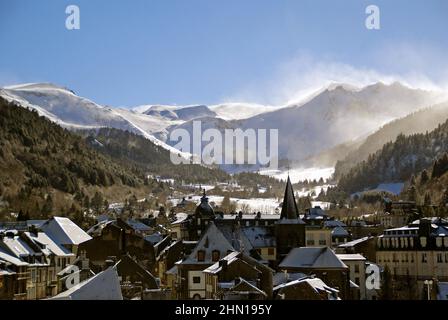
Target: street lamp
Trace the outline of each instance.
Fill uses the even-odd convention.
[[[431,280],[425,280],[424,283],[427,287],[427,300],[431,300],[430,291],[431,293],[431,288],[433,284],[433,281]]]

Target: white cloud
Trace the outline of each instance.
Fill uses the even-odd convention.
[[[448,91],[448,60],[444,59],[443,54],[427,45],[416,47],[406,44],[398,44],[381,48],[366,55],[364,60],[369,61],[367,66],[360,65],[356,66],[327,57],[323,58],[314,56],[305,52],[300,52],[291,60],[280,64],[277,71],[270,80],[263,83],[249,85],[237,94],[227,100],[252,101],[277,105],[283,105],[301,101],[324,87],[334,83],[344,83],[358,87],[362,87],[380,81],[387,84],[398,81],[410,87],[431,90]]]

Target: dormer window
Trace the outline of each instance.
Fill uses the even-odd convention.
[[[218,250],[213,250],[212,255],[212,261],[215,262],[219,261],[220,257],[220,251]]]
[[[427,243],[427,238],[425,237],[420,237],[420,243],[423,248],[426,247]]]
[[[436,246],[438,247],[442,247],[443,239],[442,237],[437,237],[436,240]]]
[[[199,250],[197,253],[197,258],[198,262],[202,262],[205,261],[205,251],[203,250]]]

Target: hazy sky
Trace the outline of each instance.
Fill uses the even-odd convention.
[[[105,0],[0,0],[0,86],[25,82],[51,82],[68,87],[77,93],[99,103],[117,106],[131,106],[153,103],[175,104],[216,103],[227,101],[246,101],[270,104],[278,104],[300,97],[307,89],[316,87],[330,81],[341,81],[363,84],[378,80],[401,80],[415,86],[447,86],[448,75],[448,0],[387,0],[383,1],[343,0],[320,1],[282,0]],[[65,28],[65,8],[70,4],[78,5],[81,12],[81,29],[70,31]],[[380,7],[381,30],[368,30],[365,26],[365,9],[370,3]]]

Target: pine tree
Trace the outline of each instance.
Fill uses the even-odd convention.
[[[429,176],[427,171],[425,168],[421,173],[420,179],[420,183],[422,184],[426,184],[429,180]],[[416,183],[412,184],[415,185],[415,184]]]

